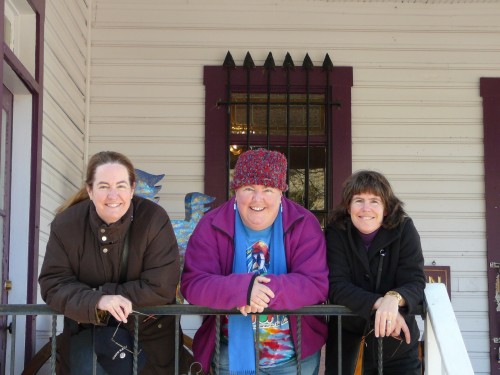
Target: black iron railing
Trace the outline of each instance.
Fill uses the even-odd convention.
[[[11,334],[11,352],[10,350],[11,375],[20,371],[15,371],[14,366],[16,355],[15,349],[16,335],[15,335],[18,316],[51,316],[52,320],[51,333],[51,348],[49,358],[45,359],[49,361],[51,374],[56,374],[56,356],[51,354],[57,352],[57,318],[59,314],[54,311],[44,304],[38,305],[0,305],[0,316],[10,316],[12,319],[8,329]],[[179,375],[179,366],[180,362],[179,353],[179,347],[183,344],[179,329],[181,316],[186,315],[217,315],[216,336],[214,339],[218,344],[220,336],[220,316],[227,315],[236,315],[241,313],[236,309],[230,310],[220,310],[192,305],[169,305],[165,306],[161,306],[138,308],[137,312],[144,314],[165,315],[174,315],[176,319],[175,344],[175,375]],[[271,315],[275,314],[286,315],[296,315],[298,319],[297,334],[299,338],[301,334],[301,316],[324,316],[328,319],[336,318],[341,327],[343,316],[350,316],[354,315],[349,309],[343,306],[335,305],[316,305],[304,307],[296,310],[265,310],[261,315]],[[134,338],[135,348],[137,354],[138,328],[138,319],[135,319],[135,334]],[[341,350],[339,350],[338,365],[340,374],[342,366]],[[137,357],[135,354],[134,359],[134,375],[137,375]],[[342,340],[341,333],[339,329],[337,340],[340,349]],[[297,358],[301,358],[301,347],[296,348]],[[297,373],[301,375],[300,361],[297,361]],[[418,314],[423,315],[424,313],[423,309],[419,309]],[[94,370],[96,365],[96,359],[94,355]],[[259,319],[256,320],[257,327],[259,323]],[[215,369],[215,373],[218,374],[218,369]],[[258,375],[258,367],[256,370]]]

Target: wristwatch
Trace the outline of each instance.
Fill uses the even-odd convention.
[[[395,296],[398,301],[398,306],[402,306],[404,300],[402,296],[398,292],[391,290],[386,293],[385,296]]]

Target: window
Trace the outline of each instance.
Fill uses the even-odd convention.
[[[4,4],[4,42],[32,76],[35,76],[36,62],[36,13],[30,4],[28,0],[6,0]]]
[[[239,155],[244,150],[261,147],[279,151],[285,154],[288,160],[288,179],[289,189],[285,195],[312,211],[324,226],[329,213],[340,197],[341,183],[351,174],[351,139],[350,92],[352,84],[352,67],[334,67],[327,54],[321,67],[314,67],[307,54],[301,67],[295,67],[291,56],[287,53],[282,67],[276,67],[271,52],[262,67],[255,67],[251,55],[247,53],[243,66],[236,67],[229,51],[223,66],[205,66],[204,79],[206,90],[205,174],[205,193],[216,197],[215,205],[219,205],[230,197],[229,183],[234,166]]]

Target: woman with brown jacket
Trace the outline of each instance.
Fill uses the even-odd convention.
[[[75,353],[75,347],[71,351],[71,344],[76,342],[75,337],[85,330],[108,324],[119,324],[126,327],[133,335],[134,319],[129,316],[134,308],[175,303],[175,295],[180,273],[178,247],[169,217],[162,207],[146,199],[134,196],[135,176],[133,165],[124,155],[114,152],[100,152],[90,159],[84,188],[62,206],[52,223],[44,261],[39,278],[42,297],[50,307],[65,315],[61,361],[64,373],[76,374],[85,372],[75,358],[83,353]],[[146,363],[140,374],[173,374],[175,365],[174,341],[175,335],[175,316],[139,317],[139,342],[146,356]],[[127,242],[129,251],[124,282],[120,282],[122,255]],[[98,364],[98,373],[105,373]]]

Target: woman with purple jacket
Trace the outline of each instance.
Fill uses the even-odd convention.
[[[322,303],[326,300],[328,291],[328,276],[324,235],[315,216],[306,209],[283,196],[288,187],[286,182],[287,160],[280,152],[258,149],[248,151],[240,155],[235,167],[231,188],[235,190],[235,197],[205,215],[194,230],[187,247],[181,285],[181,292],[190,303],[217,309],[238,309],[241,314],[222,317],[220,345],[219,374],[253,374],[256,369],[254,342],[255,320],[259,318],[259,372],[263,374],[295,374],[298,360],[303,374],[317,374],[319,369],[320,350],[326,340],[327,330],[323,317],[306,316],[302,317],[301,358],[298,357],[297,317],[284,315],[247,315],[251,313],[261,313],[267,308],[274,310],[293,310],[304,306]],[[195,358],[207,373],[214,366],[215,330],[215,316],[206,316],[194,338],[193,349]]]

